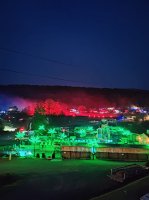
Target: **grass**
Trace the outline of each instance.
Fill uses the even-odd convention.
[[[119,186],[119,183],[110,180],[107,176],[111,168],[122,166],[126,165],[131,163],[122,162],[118,162],[95,160],[77,160],[55,161],[51,161],[39,159],[14,159],[9,162],[8,159],[0,160],[0,174],[12,173],[22,177],[22,181],[18,182],[15,187],[4,188],[6,189],[0,191],[4,199],[13,199],[18,200],[21,196],[21,200],[28,199],[50,199],[54,200],[61,199],[69,199],[86,200],[94,197],[104,193],[114,188]]]

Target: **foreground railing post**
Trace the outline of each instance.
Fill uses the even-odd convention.
[[[111,169],[111,176],[113,173],[113,169]]]

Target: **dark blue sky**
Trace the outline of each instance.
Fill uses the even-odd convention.
[[[59,85],[68,85],[119,88],[130,88],[149,89],[149,83],[148,79],[149,69],[149,0],[89,0],[73,0],[60,0],[34,0],[26,0],[22,1],[8,0],[1,0],[0,11],[0,68],[14,70],[18,72],[25,72],[26,74],[19,74],[8,71],[4,71],[0,70],[0,84],[36,84]],[[46,76],[52,76],[68,80],[74,80],[79,82],[64,81],[43,77]],[[26,73],[36,74],[41,76],[31,76]],[[22,54],[16,53],[10,50],[22,52]],[[48,61],[47,59],[57,61],[57,63]],[[32,56],[26,55],[26,53],[34,55]]]

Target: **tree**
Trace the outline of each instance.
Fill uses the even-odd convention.
[[[44,125],[40,125],[38,129],[38,130],[43,131],[45,130],[45,126]]]
[[[17,132],[15,136],[20,142],[21,145],[22,143],[22,141],[25,135],[25,133],[23,132]]]
[[[80,129],[81,130],[78,130],[79,135],[80,133],[80,137],[85,137],[86,135],[86,130],[84,129]]]
[[[23,110],[23,113],[24,111],[27,115],[32,116],[34,115],[35,111],[35,106],[32,102],[32,105],[30,106],[25,107]]]
[[[52,146],[53,143],[54,137],[55,139],[56,129],[54,128],[50,128],[48,131],[48,135],[50,136],[51,144]]]
[[[34,143],[34,158],[35,156],[35,146],[36,144],[41,142],[40,138],[38,137],[40,136],[31,136],[29,140],[33,145]]]
[[[46,100],[44,104],[45,105],[44,108],[45,106],[45,111],[47,115],[59,115],[63,114],[63,107],[60,102],[52,100],[53,99],[50,99]]]
[[[67,137],[65,133],[63,132],[61,133],[60,134],[60,139],[63,140]]]
[[[65,140],[67,137],[65,133],[64,132],[60,132],[59,135],[60,143],[61,145],[64,141],[65,143]]]
[[[36,129],[36,131],[39,127],[40,126],[42,125],[47,126],[48,124],[49,123],[47,118],[45,114],[45,109],[42,103],[38,103],[36,107],[34,116],[32,120],[32,125],[33,129]]]
[[[4,128],[4,125],[2,120],[0,118],[0,130],[1,132]]]
[[[97,139],[89,139],[87,143],[87,146],[92,147],[98,147],[98,144]]]
[[[78,109],[80,113],[83,113],[87,111],[86,107],[82,105],[78,106]]]
[[[94,130],[92,126],[88,126],[86,129],[87,132],[92,133],[93,133]]]

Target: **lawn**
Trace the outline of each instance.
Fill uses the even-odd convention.
[[[120,162],[105,161],[95,160],[79,160],[51,161],[39,159],[14,159],[10,161],[7,159],[0,159],[0,174],[10,173],[15,174],[21,177],[18,182],[8,187],[4,187],[0,189],[2,199],[13,199],[17,200],[36,199],[49,199],[53,200],[57,199],[86,200],[99,195],[121,185],[109,179],[107,176],[111,168],[127,165],[132,163]]]

